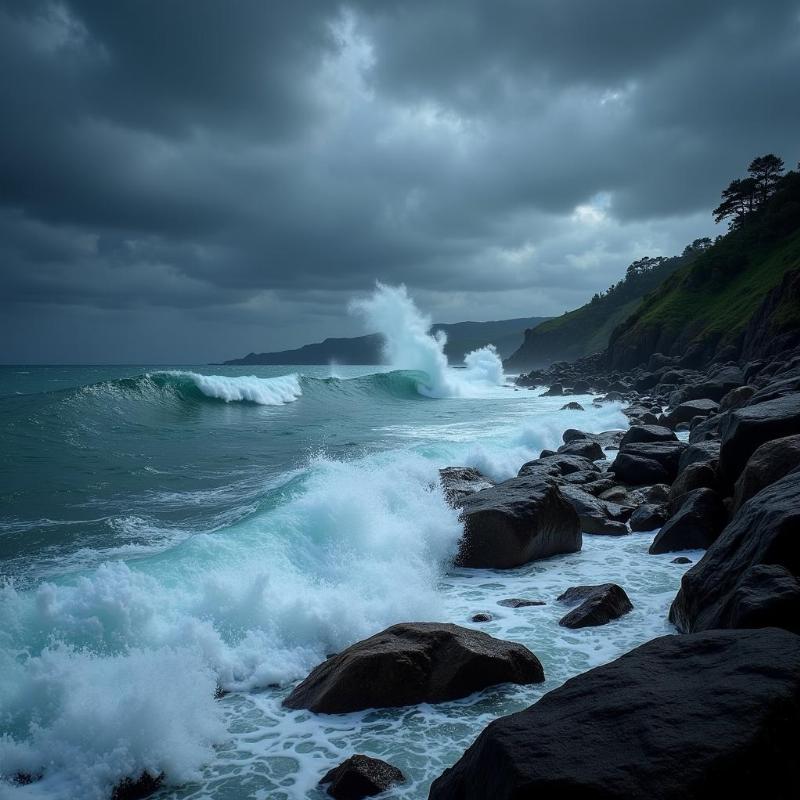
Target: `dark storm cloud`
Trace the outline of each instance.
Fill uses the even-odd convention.
[[[670,253],[712,230],[709,211],[723,185],[761,151],[779,151],[791,164],[798,159],[800,12],[797,2],[590,0],[422,2],[141,2],[0,0],[0,266],[5,360],[214,359],[253,349],[283,348],[323,335],[357,332],[357,322],[340,317],[351,293],[368,290],[374,280],[405,281],[438,320],[560,313],[617,279],[631,259],[646,253]]]

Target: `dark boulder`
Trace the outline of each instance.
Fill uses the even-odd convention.
[[[588,440],[596,442],[606,449],[611,449],[619,446],[619,444],[625,432],[622,430],[609,430],[598,433],[594,433],[586,432],[575,429],[566,429],[562,435],[563,442],[567,444],[576,440]]]
[[[693,563],[692,560],[684,556],[680,556],[672,559],[670,563],[677,564],[688,564]]]
[[[745,406],[756,392],[755,388],[751,386],[745,385],[730,390],[720,401],[720,411],[727,411],[736,409]]]
[[[717,493],[707,488],[698,488],[683,496],[680,508],[667,521],[656,536],[649,549],[650,554],[658,554],[682,550],[707,548],[716,540],[726,523],[727,513],[721,499]]]
[[[496,639],[482,632],[450,624],[434,623],[406,623],[396,625],[350,647],[319,665],[283,700],[286,707],[324,713],[346,713],[368,708],[380,708],[442,702],[463,697],[490,686],[505,683],[528,684],[543,682],[544,676],[540,661],[525,646]]]
[[[666,415],[666,422],[671,428],[682,422],[690,422],[696,417],[707,417],[718,412],[719,406],[717,402],[709,399],[696,399],[680,403],[680,404]]]
[[[689,442],[691,443],[708,441],[709,440],[718,440],[720,437],[720,428],[727,414],[718,414],[713,416],[705,418],[701,421],[690,425]]]
[[[693,464],[700,463],[705,463],[715,468],[719,459],[720,443],[717,439],[698,442],[690,443],[681,454],[678,465],[679,471],[683,471]]]
[[[486,612],[478,612],[471,617],[471,622],[476,623],[480,623],[492,621],[493,617],[490,613]]]
[[[501,606],[515,609],[520,608],[540,606],[545,605],[545,602],[540,600],[534,600],[522,598],[507,598],[509,599],[499,600],[497,604]]]
[[[590,460],[584,457],[563,453],[557,453],[550,451],[549,455],[544,455],[545,450],[539,459],[524,463],[518,473],[517,477],[534,476],[557,478],[569,475],[573,473],[591,471],[599,474],[599,467]]]
[[[731,606],[730,627],[737,628],[779,627],[800,634],[800,581],[783,566],[762,564],[751,567],[744,574],[733,595]]]
[[[118,783],[113,789],[111,795],[111,800],[143,800],[153,794],[160,789],[163,783],[164,777],[163,773],[154,776],[145,770],[136,779],[126,778]]]
[[[651,442],[630,444],[621,448],[609,470],[615,474],[619,480],[631,485],[647,485],[657,483],[672,483],[677,475],[680,457],[687,446],[685,442],[672,441],[670,442]]]
[[[666,636],[656,639],[605,665],[576,676],[526,710],[492,721],[454,766],[448,769],[431,785],[430,800],[522,800],[529,797],[538,800],[631,800],[706,800],[713,797],[767,797],[786,800],[800,796],[800,774],[796,767],[800,722],[800,637],[777,629],[752,631],[718,631],[688,636]]]
[[[683,576],[680,589],[671,607],[670,619],[681,631],[691,632],[732,626],[737,590],[748,570],[758,565],[776,565],[784,567],[791,575],[798,576],[800,570],[800,469],[796,469],[777,482],[770,485],[743,504],[703,558]]]
[[[605,454],[600,444],[594,441],[585,439],[581,440],[574,440],[559,447],[557,452],[560,454],[573,455],[582,457],[593,461],[605,458]]]
[[[749,459],[735,485],[734,492],[734,509],[737,509],[744,503],[762,489],[780,479],[800,465],[800,434],[766,442],[756,449]]]
[[[446,498],[450,504],[456,505],[465,497],[477,491],[494,485],[494,481],[481,473],[477,469],[470,467],[447,467],[439,470],[441,484]]]
[[[560,410],[564,410],[585,411],[584,407],[579,403],[574,401],[572,401],[560,407]]]
[[[737,480],[749,458],[759,446],[768,441],[800,433],[800,393],[795,393],[729,412],[722,431],[719,470],[723,479],[731,485]]]
[[[620,403],[624,402],[624,398],[622,394],[618,391],[614,390],[609,392],[597,401],[602,404],[611,403]]]
[[[673,441],[677,440],[675,433],[668,428],[656,425],[634,425],[624,435],[620,443],[621,448],[630,444],[650,442]]]
[[[365,797],[370,797],[385,791],[394,785],[405,781],[405,777],[400,770],[387,762],[360,754],[355,754],[336,767],[332,769],[319,781],[319,785],[327,785],[327,793],[338,800],[360,800]]]
[[[630,612],[633,607],[627,595],[621,587],[612,583],[593,586],[572,587],[558,597],[558,601],[568,604],[580,602],[579,606],[575,608],[559,620],[560,626],[576,629],[586,627],[603,625]]]
[[[559,489],[567,502],[571,504],[578,515],[581,529],[585,533],[607,535],[624,535],[629,532],[624,523],[630,515],[631,509],[601,500],[589,493],[576,486],[562,485]]]
[[[671,487],[669,499],[672,501],[691,491],[701,488],[706,488],[715,489],[717,485],[716,471],[709,463],[693,463],[680,472]]]
[[[582,539],[578,515],[553,483],[536,475],[529,475],[509,480],[467,496],[461,503],[464,535],[456,562],[458,566],[477,568],[510,568],[519,566],[533,560],[557,554],[575,552],[581,549]]]
[[[562,384],[558,383],[554,383],[544,392],[539,396],[563,396],[563,388]]]
[[[663,526],[666,521],[668,516],[666,506],[662,504],[643,504],[635,510],[629,520],[629,525],[632,532],[649,532],[657,529]]]

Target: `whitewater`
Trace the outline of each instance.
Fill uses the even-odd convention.
[[[565,427],[597,431],[627,426],[619,405],[592,406],[590,397],[576,396],[586,412],[558,410],[566,401],[513,387],[493,347],[480,348],[455,369],[403,287],[378,286],[372,295],[352,305],[367,329],[380,331],[386,339],[386,367],[64,367],[0,369],[0,565],[0,798],[107,798],[119,779],[146,770],[166,776],[158,798],[323,798],[316,784],[323,773],[353,752],[364,752],[399,765],[408,779],[394,795],[422,799],[435,776],[454,762],[490,719],[528,705],[570,677],[669,630],[665,614],[684,569],[666,557],[646,554],[652,536],[584,537],[583,550],[509,571],[457,570],[451,564],[463,529],[437,483],[439,467],[473,465],[497,480],[513,476],[522,463],[559,444]],[[494,616],[481,630],[527,645],[542,661],[548,681],[539,687],[499,687],[457,702],[332,716],[282,709],[281,702],[296,681],[329,655],[398,621],[449,621],[464,625],[480,610]],[[570,585],[608,581],[623,583],[635,606],[633,613],[600,629],[560,629],[555,597]],[[547,605],[519,610],[497,605],[507,597],[535,597]],[[24,786],[10,780],[20,773],[38,779]]]

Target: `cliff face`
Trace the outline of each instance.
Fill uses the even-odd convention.
[[[636,264],[632,266],[625,278],[603,295],[596,295],[592,301],[579,308],[552,319],[526,331],[524,342],[504,363],[508,369],[521,371],[546,366],[556,361],[572,361],[592,353],[605,350],[613,330],[638,308],[646,295],[660,285],[664,279],[695,258],[694,253],[668,259],[651,260],[652,267],[644,271],[631,273]]]
[[[786,179],[779,194],[741,228],[726,235],[694,262],[672,275],[611,333],[607,354],[608,365],[613,369],[629,369],[644,362],[655,352],[684,359],[687,364],[699,366],[721,356],[750,358],[790,342],[800,327],[799,279],[796,274],[800,267],[800,176],[793,174]]]

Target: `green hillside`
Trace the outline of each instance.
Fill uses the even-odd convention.
[[[658,286],[670,275],[695,259],[699,248],[711,245],[705,240],[689,247],[682,256],[670,258],[645,258],[631,264],[624,278],[604,293],[596,294],[589,303],[526,331],[523,345],[504,362],[509,369],[525,370],[564,360],[570,361],[606,348],[613,330],[638,308],[644,296]]]
[[[751,318],[761,307],[768,293],[780,283],[786,273],[800,268],[800,175],[792,172],[782,179],[774,196],[690,264],[677,271],[654,292],[613,332],[609,345],[609,362],[612,367],[627,368],[644,361],[654,352],[680,356],[695,352],[698,362],[707,361],[724,349],[741,349],[746,328]],[[776,308],[771,311],[768,322],[772,334],[776,336],[800,324],[800,311],[790,298],[778,298]]]

